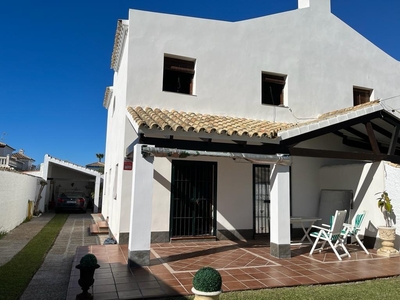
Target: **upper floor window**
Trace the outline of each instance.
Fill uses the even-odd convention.
[[[282,75],[272,74],[266,73],[262,73],[262,104],[277,105],[284,105],[284,89],[286,80],[286,76]]]
[[[372,89],[357,87],[353,87],[353,96],[354,106],[369,102],[371,98],[372,94]]]
[[[195,60],[186,60],[164,56],[164,61],[163,86],[163,91],[166,91],[193,95],[193,83],[195,71]]]

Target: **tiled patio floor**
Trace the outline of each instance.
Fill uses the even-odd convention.
[[[388,258],[376,255],[376,251],[372,249],[370,255],[365,254],[359,246],[349,245],[348,249],[351,254],[351,258],[345,258],[339,262],[333,252],[317,253],[312,256],[307,256],[311,246],[292,246],[292,259],[278,259],[271,256],[268,244],[264,241],[237,242],[227,241],[207,242],[151,244],[151,262],[150,266],[130,271],[127,266],[128,245],[96,245],[78,248],[75,258],[74,266],[78,264],[81,257],[89,252],[95,254],[101,267],[96,270],[93,291],[96,299],[140,299],[191,294],[192,279],[196,271],[203,266],[210,266],[219,270],[223,279],[223,292],[231,291],[315,284],[339,283],[353,281],[400,275],[400,256]],[[78,284],[79,270],[72,268],[67,299],[74,299],[81,291]]]

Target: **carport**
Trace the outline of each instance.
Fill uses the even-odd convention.
[[[47,211],[57,199],[58,194],[63,191],[70,190],[76,190],[83,191],[88,196],[93,196],[93,212],[97,213],[101,211],[101,197],[100,193],[102,182],[102,174],[98,172],[75,164],[52,157],[46,154],[45,156],[44,163],[43,178],[47,181],[47,185],[43,193],[43,197],[44,201],[38,206],[41,211]]]

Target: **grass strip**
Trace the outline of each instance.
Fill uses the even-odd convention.
[[[363,281],[347,283],[326,285],[316,285],[267,289],[244,291],[222,293],[219,298],[221,300],[239,300],[266,299],[303,300],[318,300],[322,299],[327,300],[342,300],[389,299],[398,299],[400,294],[400,277],[395,277],[385,278]],[[159,300],[192,300],[195,296],[177,296],[179,297],[160,298]]]
[[[51,248],[60,231],[65,223],[69,215],[67,214],[57,214],[46,224],[38,234],[29,241],[27,245],[8,262],[0,267],[0,300],[14,300],[20,297],[33,277],[44,261],[46,255]]]

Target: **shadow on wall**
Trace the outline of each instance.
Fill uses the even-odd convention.
[[[365,230],[364,240],[363,242],[366,248],[371,249],[378,249],[382,247],[381,241],[379,237],[378,236],[378,228],[371,223],[371,221],[369,221],[367,226]],[[394,248],[396,249],[400,249],[400,237],[397,233],[396,235],[396,239],[394,244]]]
[[[377,238],[378,231],[377,227],[375,227],[369,220],[368,225],[365,229],[364,240],[363,242],[366,248],[371,249],[378,247],[376,246],[380,247],[380,244],[380,243]],[[379,244],[379,245],[375,245],[378,244]]]
[[[360,206],[361,202],[365,197],[368,189],[373,181],[375,175],[379,167],[380,163],[373,163],[368,171],[368,172],[358,192],[355,197],[353,204],[353,208],[356,212],[359,206]],[[360,176],[361,177],[362,170],[361,169]],[[372,236],[376,236],[376,233],[375,235]]]
[[[155,180],[167,190],[170,192],[171,192],[171,185],[170,181],[165,178],[165,177],[155,170],[153,176]]]

